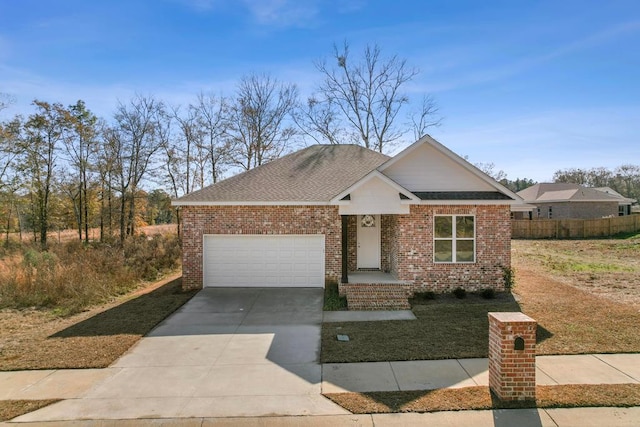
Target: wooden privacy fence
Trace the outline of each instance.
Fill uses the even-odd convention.
[[[640,215],[631,215],[626,216],[596,219],[559,219],[555,220],[551,219],[529,220],[512,220],[512,239],[566,239],[587,238],[608,237],[622,233],[631,233],[640,231]]]

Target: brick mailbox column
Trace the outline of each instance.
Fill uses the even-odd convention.
[[[489,386],[496,396],[502,400],[508,401],[521,400],[535,400],[535,351],[537,322],[524,314],[519,312],[488,312],[489,322]]]

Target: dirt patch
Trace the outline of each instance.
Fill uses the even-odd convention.
[[[25,310],[4,309],[0,311],[0,370],[48,369],[69,368],[102,368],[110,365],[156,325],[192,297],[195,292],[181,292],[181,278],[175,275],[166,279],[133,292],[109,304],[103,305],[70,317],[56,317],[49,311],[31,309]]]
[[[640,405],[640,384],[621,384],[607,385],[570,385],[536,386],[536,400],[525,402],[503,402],[493,396],[488,387],[471,387],[455,389],[442,389],[422,391],[409,391],[324,394],[331,400],[354,414],[413,412],[423,412],[500,409],[527,408],[614,407],[628,407]]]
[[[531,271],[546,278],[566,284],[618,303],[630,304],[640,310],[640,236],[626,239],[586,240],[516,240],[512,241],[512,261],[517,273],[522,270]],[[520,274],[516,274],[516,280],[523,280]]]

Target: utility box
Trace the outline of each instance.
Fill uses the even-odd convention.
[[[502,400],[509,401],[535,400],[535,355],[537,322],[533,319],[520,312],[488,312],[489,322],[489,385],[494,394]]]

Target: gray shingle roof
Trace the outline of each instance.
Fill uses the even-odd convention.
[[[590,201],[599,201],[608,202],[619,201],[619,198],[605,192],[571,183],[540,183],[516,193],[528,203],[555,201],[556,202],[565,201],[569,202]]]
[[[389,159],[386,155],[355,145],[315,145],[280,158],[177,199],[176,204],[187,203],[230,202],[327,202]]]
[[[422,200],[513,200],[512,198],[498,191],[463,191],[421,192],[417,191],[413,193]]]

